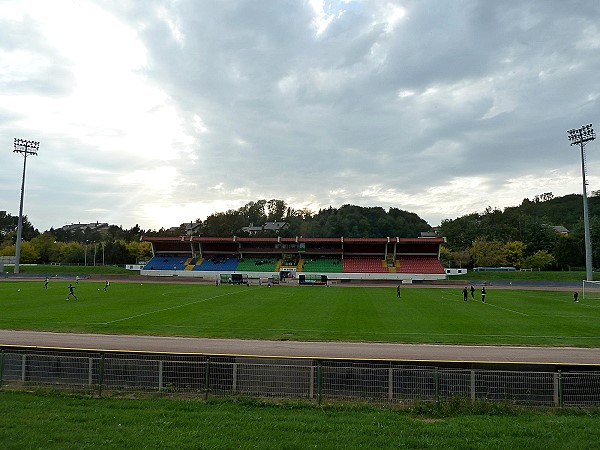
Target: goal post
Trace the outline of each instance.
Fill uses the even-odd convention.
[[[593,281],[583,280],[582,285],[582,298],[587,299],[600,299],[600,281]]]

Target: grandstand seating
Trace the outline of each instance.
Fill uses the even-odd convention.
[[[408,274],[445,274],[444,268],[439,260],[434,256],[399,256],[396,261],[396,266],[389,268],[386,261],[376,256],[348,256],[343,259],[327,257],[304,258],[299,265],[299,270],[308,273],[389,273],[393,272]],[[183,270],[229,272],[237,271],[254,272],[275,272],[279,270],[278,260],[274,258],[244,258],[239,260],[235,257],[212,257],[197,260],[182,256],[155,256],[145,265],[144,270]]]
[[[388,268],[386,261],[376,256],[348,256],[342,260],[338,258],[324,257],[307,258],[302,260],[302,265],[299,270],[309,273],[384,273],[390,272],[405,273],[444,274],[445,270],[440,261],[435,256],[398,256],[395,268]],[[275,272],[279,270],[278,260],[274,258],[244,258],[239,260],[235,257],[195,259],[179,256],[155,256],[144,266],[144,270],[184,270],[226,272],[242,271],[247,272]]]
[[[186,266],[186,262],[188,259],[188,257],[176,256],[177,257],[169,256],[155,256],[145,265],[144,270],[184,270]]]
[[[246,258],[246,257],[239,260],[236,271],[261,272],[273,272],[277,270],[277,258],[270,258],[266,257],[260,258]]]
[[[445,270],[437,256],[430,254],[418,256],[405,254],[397,255],[395,260],[389,253],[387,260],[381,256],[372,255],[362,256],[355,254],[342,258],[331,255],[311,255],[297,260],[296,270],[300,272],[321,274],[348,273],[385,273],[445,275]],[[219,272],[223,273],[240,272],[250,273],[255,272],[279,272],[282,265],[282,260],[269,255],[240,258],[234,255],[210,255],[205,258],[194,258],[189,255],[180,255],[176,256],[172,254],[167,256],[163,255],[155,256],[144,266],[144,270],[161,270],[170,271],[177,270]]]
[[[210,271],[227,272],[236,271],[238,266],[238,258],[234,257],[207,257],[202,260],[201,264],[195,266],[193,270],[196,271]]]
[[[418,256],[403,256],[398,258],[398,263],[396,269],[396,273],[411,273],[434,274],[444,274],[445,272],[444,268],[440,261],[436,257]]]
[[[374,256],[366,256],[361,257],[357,256],[348,256],[343,259],[343,272],[348,273],[389,273],[387,265],[382,258]]]
[[[304,272],[314,273],[318,272],[323,273],[342,273],[343,266],[342,265],[342,261],[338,258],[323,258],[318,257],[314,258],[304,258],[301,270]]]

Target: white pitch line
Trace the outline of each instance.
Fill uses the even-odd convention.
[[[135,318],[166,311],[188,306],[196,304],[215,299],[221,297],[237,294],[244,291],[240,291],[238,292],[233,292],[219,295],[183,304],[161,309],[139,314],[102,323],[104,325],[106,325]]]
[[[499,306],[493,304],[488,302],[481,302],[481,303],[498,308],[504,310],[517,314],[523,315],[525,316],[529,316],[529,314],[513,310]],[[451,300],[455,300],[455,297],[450,297],[442,296],[442,300],[446,300],[450,299]],[[469,298],[468,302],[477,302],[477,301],[471,298]],[[465,300],[461,300],[460,303],[467,303],[463,301]]]
[[[599,308],[600,306],[600,305],[594,305],[587,303],[582,303],[582,301],[580,301],[577,303],[583,307],[592,308]],[[573,301],[569,301],[569,303],[574,303]]]
[[[510,309],[495,305],[491,303],[483,302],[484,303],[490,306],[491,306],[507,311],[517,314],[523,315],[525,316],[529,316],[529,314],[528,314]]]

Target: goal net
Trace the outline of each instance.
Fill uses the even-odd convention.
[[[589,299],[600,299],[600,281],[591,281],[583,280],[582,294],[582,298]]]

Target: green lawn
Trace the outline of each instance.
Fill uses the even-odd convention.
[[[327,406],[319,407],[288,403],[280,404],[249,401],[226,401],[203,402],[194,400],[93,398],[82,396],[36,393],[0,391],[0,445],[4,449],[42,448],[47,449],[145,448],[168,449],[198,448],[225,449],[237,448],[284,449],[351,449],[425,448],[436,449],[554,449],[562,448],[595,449],[600,441],[600,416],[597,411],[525,411],[501,405],[480,405],[481,411],[470,403],[466,411],[451,411],[447,414],[438,414],[445,405],[428,405],[423,412],[416,408],[402,410],[362,407]]]
[[[269,339],[445,343],[462,344],[504,344],[600,347],[600,300],[586,300],[574,304],[571,292],[495,289],[489,286],[486,303],[482,303],[477,292],[476,300],[462,301],[461,288],[402,288],[402,299],[396,299],[395,288],[277,286],[273,287],[185,284],[135,283],[112,283],[107,292],[102,291],[104,283],[86,281],[78,283],[76,291],[79,301],[67,301],[67,281],[51,281],[46,291],[41,282],[22,282],[2,281],[0,285],[0,328],[101,333],[116,333]]]

